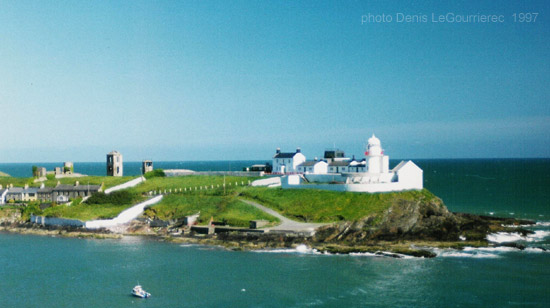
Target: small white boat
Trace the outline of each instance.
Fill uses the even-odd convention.
[[[146,298],[151,297],[151,294],[145,291],[141,286],[142,285],[136,285],[132,290],[132,295],[138,297],[142,298]]]

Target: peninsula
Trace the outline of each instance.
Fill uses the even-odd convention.
[[[251,186],[258,177],[250,177],[194,175],[171,177],[162,177],[162,172],[156,171],[156,176],[148,176],[147,180],[134,187],[124,189],[107,195],[99,192],[85,202],[78,198],[67,204],[54,204],[44,209],[39,202],[9,203],[1,208],[0,220],[3,231],[32,232],[42,234],[63,234],[67,236],[115,237],[119,234],[146,235],[158,236],[169,241],[218,245],[234,249],[269,249],[295,246],[305,244],[320,251],[335,253],[368,252],[380,252],[429,257],[435,256],[431,248],[452,248],[488,246],[487,235],[497,232],[519,232],[524,235],[531,232],[514,226],[530,224],[534,222],[511,219],[504,219],[449,212],[441,200],[425,189],[421,190],[368,194],[364,193],[303,189],[299,190]],[[116,230],[91,230],[81,227],[44,225],[30,222],[31,215],[77,220],[107,219],[116,217],[119,213],[137,203],[162,193],[162,201],[147,208],[140,218]],[[294,227],[282,224],[279,215],[297,223]],[[271,211],[265,211],[250,204],[259,204]],[[3,185],[14,178],[1,178]],[[95,177],[92,182],[105,181],[100,177]],[[82,183],[87,178],[78,178]],[[251,222],[258,223],[251,228]],[[64,179],[65,184],[72,179]]]

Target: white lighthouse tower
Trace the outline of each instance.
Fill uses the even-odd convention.
[[[365,153],[368,164],[368,170],[367,168],[368,173],[376,174],[387,173],[389,172],[389,157],[386,155],[384,155],[381,145],[380,141],[374,134],[368,140],[367,148]]]

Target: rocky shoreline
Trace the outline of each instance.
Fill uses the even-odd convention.
[[[339,254],[364,253],[394,257],[410,256],[431,258],[436,256],[433,249],[460,249],[468,247],[504,246],[525,249],[522,245],[513,243],[493,244],[487,241],[487,235],[498,232],[513,232],[525,236],[533,232],[518,226],[535,225],[534,221],[492,217],[450,212],[439,198],[413,200],[399,200],[381,215],[368,216],[357,221],[336,223],[319,228],[312,236],[301,233],[285,232],[262,233],[256,232],[224,232],[208,235],[200,234],[173,226],[165,227],[152,227],[144,221],[133,221],[121,233],[114,233],[105,229],[94,230],[72,227],[56,227],[22,222],[16,219],[0,221],[0,232],[80,238],[107,239],[118,239],[124,236],[146,236],[168,242],[217,246],[232,250],[263,250],[295,248],[304,245],[321,253]]]
[[[181,226],[154,227],[142,220],[135,220],[116,233],[104,229],[92,230],[74,227],[65,227],[45,226],[20,220],[17,216],[9,218],[4,217],[0,222],[0,231],[13,233],[100,239],[117,239],[125,235],[140,236],[148,236],[169,242],[220,246],[232,250],[252,250],[293,248],[304,245],[321,253],[341,254],[358,253],[370,253],[395,256],[435,257],[434,249],[461,249],[465,247],[509,246],[521,249],[526,248],[514,243],[492,244],[487,240],[487,235],[499,232],[511,232],[526,236],[534,232],[521,227],[535,225],[534,221],[476,215],[450,212],[439,198],[432,196],[425,196],[413,200],[399,199],[381,214],[368,216],[356,221],[348,221],[322,226],[310,235],[302,233],[286,232],[222,232],[208,235],[197,233]]]

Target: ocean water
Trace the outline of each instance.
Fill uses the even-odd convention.
[[[491,239],[495,241],[517,241],[530,247],[522,251],[511,248],[492,248],[456,250],[437,250],[438,257],[432,259],[412,258],[397,259],[370,255],[323,255],[302,246],[298,249],[266,252],[233,252],[211,247],[166,243],[146,238],[129,236],[119,240],[89,240],[5,234],[0,235],[0,288],[3,292],[0,307],[322,307],[549,307],[550,296],[550,253],[539,248],[550,249],[550,202],[548,189],[550,182],[550,160],[543,159],[523,160],[422,160],[414,161],[424,170],[425,186],[443,199],[451,210],[489,215],[528,218],[538,221],[534,235],[525,238],[515,234],[496,234]],[[165,168],[186,168],[198,170],[223,170],[230,162],[200,163],[167,163]],[[139,283],[154,296],[146,300],[134,298],[129,295],[132,287]],[[0,164],[0,170],[16,175],[11,164]],[[100,169],[104,167],[102,163],[91,163],[90,170]],[[75,163],[76,172],[95,173],[79,171],[79,163]],[[231,162],[234,171],[239,163]],[[181,167],[173,167],[169,164],[181,164]]]

